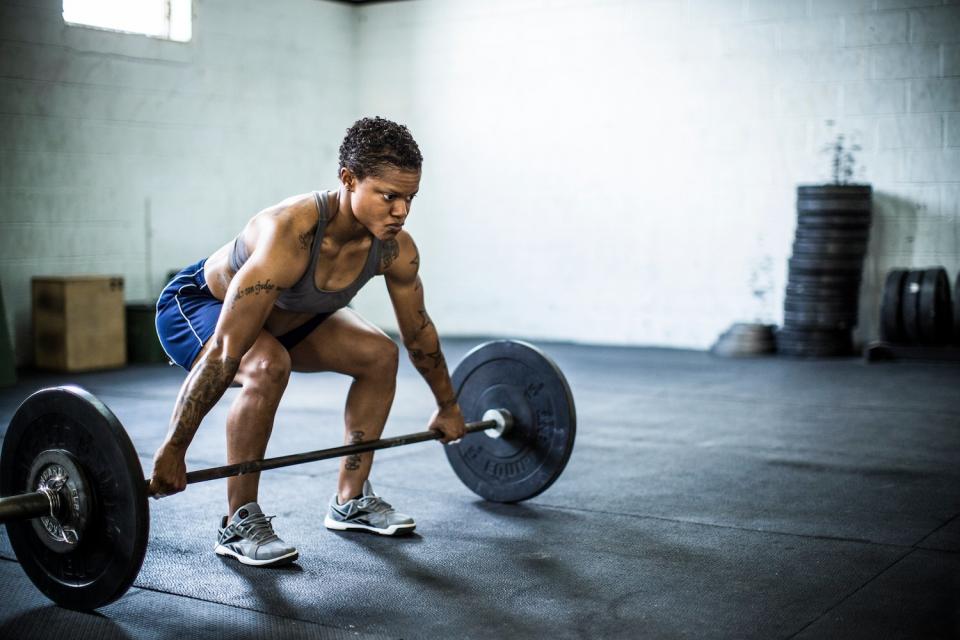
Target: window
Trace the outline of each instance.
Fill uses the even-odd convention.
[[[88,26],[129,33],[137,33],[182,42],[188,42],[192,36],[191,0],[63,0],[63,18],[67,24]]]

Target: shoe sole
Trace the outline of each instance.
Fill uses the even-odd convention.
[[[328,529],[341,531],[354,530],[363,530],[373,532],[381,535],[390,536],[405,534],[414,531],[416,524],[404,525],[395,525],[382,529],[366,525],[337,521],[332,519],[327,515],[324,520],[324,526]]]
[[[214,550],[217,555],[223,557],[231,557],[246,565],[253,566],[273,566],[291,563],[298,559],[299,554],[296,550],[282,556],[276,558],[265,560],[258,560],[247,557],[221,545],[217,545]]]

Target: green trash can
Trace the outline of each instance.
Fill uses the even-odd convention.
[[[156,306],[154,302],[134,302],[126,304],[127,354],[128,363],[160,363],[169,361],[160,343],[156,332],[155,323]]]

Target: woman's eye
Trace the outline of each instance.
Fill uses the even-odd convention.
[[[384,199],[389,202],[389,201],[393,201],[395,199],[395,195],[391,194],[383,194]]]

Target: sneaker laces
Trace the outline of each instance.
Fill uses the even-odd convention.
[[[358,509],[381,513],[387,513],[393,510],[392,506],[380,497],[375,495],[363,496],[358,501]]]
[[[259,544],[263,544],[279,540],[279,538],[272,528],[271,521],[276,516],[266,516],[263,514],[254,514],[239,522],[231,524],[227,529],[237,533],[243,537]]]

